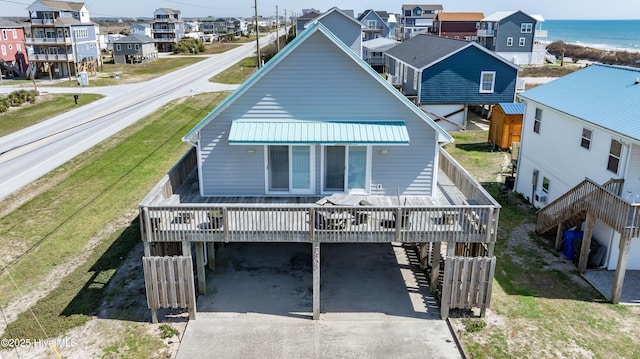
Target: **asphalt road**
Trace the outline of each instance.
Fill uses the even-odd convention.
[[[103,94],[104,98],[22,130],[0,138],[0,200],[44,175],[76,156],[153,112],[168,102],[177,98],[203,92],[233,90],[238,86],[209,83],[209,78],[223,71],[241,59],[252,55],[255,50],[255,41],[221,54],[211,56],[207,59],[200,62],[146,82],[106,87],[84,88],[83,92]],[[40,92],[63,93],[77,93],[77,88],[40,87]],[[261,39],[261,47],[275,40],[275,33]],[[16,89],[5,86],[0,88],[1,92],[9,92]],[[69,101],[73,101],[71,94]]]

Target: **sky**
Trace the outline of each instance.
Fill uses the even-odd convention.
[[[398,0],[344,0],[340,1],[314,0],[258,0],[258,15],[265,16],[275,15],[277,6],[281,16],[286,9],[288,17],[293,12],[300,14],[302,9],[313,8],[324,11],[336,6],[342,9],[351,9],[357,14],[369,9],[382,10],[393,13],[400,13],[402,4],[442,4],[445,12],[461,11],[472,12],[483,12],[486,16],[501,10],[520,10],[529,14],[540,14],[546,19],[640,19],[640,5],[637,0],[609,0],[605,2],[593,0],[526,0],[492,0],[488,1],[468,0],[457,0],[414,2]],[[209,16],[222,17],[232,16],[249,17],[254,15],[254,0],[106,0],[87,0],[83,2],[89,7],[91,17],[152,17],[155,9],[165,7],[180,10],[183,17],[205,17]],[[0,0],[0,16],[28,16],[27,7],[34,1],[22,0]]]

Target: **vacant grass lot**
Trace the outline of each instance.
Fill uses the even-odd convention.
[[[486,327],[476,332],[460,329],[459,335],[469,358],[640,358],[640,338],[637,333],[640,326],[640,308],[609,304],[579,276],[575,267],[553,248],[554,238],[540,237],[534,233],[535,210],[517,195],[512,195],[508,203],[502,201],[496,251],[497,261],[491,307],[486,318]],[[504,152],[492,152],[485,131],[466,131],[453,133],[456,143],[446,146],[450,153],[497,197],[497,178],[501,179],[499,161]],[[464,319],[452,319],[455,328],[465,328]]]
[[[121,64],[105,63],[102,71],[89,77],[89,87],[108,86],[146,81],[160,76],[183,67],[191,65],[205,59],[205,57],[187,56],[181,57],[162,57],[149,63],[143,64]],[[58,87],[79,87],[76,79],[71,79],[73,80],[60,82],[52,85]],[[120,79],[115,79],[115,72],[120,73]]]
[[[215,93],[187,98],[182,102],[173,102],[64,165],[36,183],[33,187],[46,185],[52,187],[0,218],[0,245],[3,249],[0,278],[0,305],[5,306],[30,293],[37,293],[49,281],[56,280],[61,282],[33,306],[30,311],[23,312],[16,321],[9,324],[2,337],[19,338],[43,337],[43,331],[34,317],[38,319],[47,337],[55,337],[87,321],[97,314],[107,286],[125,257],[140,240],[139,225],[137,221],[137,204],[184,153],[189,146],[181,141],[181,137],[226,97],[228,93]],[[4,200],[8,202],[17,200],[18,194]],[[65,275],[51,277],[50,273],[57,271]]]
[[[10,111],[0,114],[0,137],[33,125],[65,112],[94,101],[102,97],[101,95],[91,94],[83,94],[79,97],[77,106],[75,103],[72,94],[46,94],[38,96],[35,104],[25,104],[19,108],[11,108]]]
[[[256,57],[248,57],[243,59],[237,63],[223,72],[211,78],[210,82],[220,83],[227,84],[238,84],[242,83],[257,70]]]

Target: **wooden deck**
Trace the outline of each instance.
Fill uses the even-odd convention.
[[[145,199],[140,206],[143,229],[143,240],[147,242],[180,242],[184,241],[207,242],[264,242],[363,242],[495,242],[499,205],[447,153],[441,154],[436,193],[432,196],[361,196],[349,195],[285,197],[203,197],[199,195],[198,182],[194,158],[186,156],[176,168]]]

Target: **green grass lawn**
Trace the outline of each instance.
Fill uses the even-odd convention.
[[[71,94],[47,94],[38,96],[37,100],[35,104],[26,104],[18,108],[14,108],[10,111],[0,114],[0,137],[17,131],[45,120],[65,112],[94,101],[102,97],[101,95],[91,94],[83,94],[79,97],[77,106]]]
[[[251,75],[257,70],[256,61],[255,55],[254,57],[248,57],[243,59],[226,70],[211,78],[210,82],[229,84],[239,84],[243,82]]]
[[[640,308],[609,304],[577,274],[577,270],[570,264],[559,269],[554,265],[562,261],[562,254],[553,249],[555,238],[538,236],[533,230],[537,211],[519,195],[512,194],[508,203],[502,199],[495,253],[497,259],[490,314],[486,318],[486,327],[476,332],[463,331],[458,333],[467,357],[475,358],[640,358],[640,337],[636,334],[640,325]],[[504,178],[500,173],[499,159],[507,152],[493,151],[487,140],[487,131],[464,131],[452,133],[456,141],[446,147],[448,151],[497,198],[498,181]],[[455,327],[463,326],[464,319],[451,319]]]
[[[89,77],[89,87],[118,85],[146,81],[160,76],[183,67],[191,65],[205,59],[204,57],[191,57],[187,56],[181,57],[173,57],[169,56],[160,58],[154,61],[144,64],[121,64],[105,63],[102,71]],[[75,78],[74,79],[57,83],[51,86],[62,87],[79,87]],[[114,74],[119,72],[120,76],[119,79],[115,79]]]
[[[141,242],[137,217],[137,204],[190,147],[181,141],[181,137],[216,106],[228,93],[212,93],[175,101],[67,163],[31,186],[49,186],[49,189],[0,218],[0,246],[4,247],[3,270],[0,274],[0,305],[4,305],[37,288],[51,271],[70,262],[79,264],[77,268],[63,278],[58,286],[31,308],[49,337],[61,335],[71,328],[81,325],[97,314],[98,307],[104,296],[106,287],[129,252]],[[42,337],[40,329],[31,312],[24,311],[1,336],[20,338]],[[7,204],[24,194],[18,193],[0,202]],[[131,306],[137,308],[142,306],[135,299]]]

